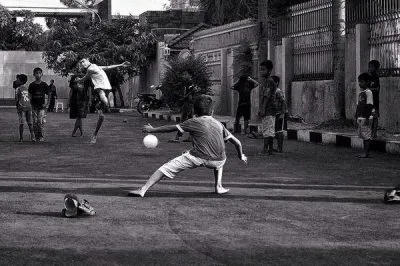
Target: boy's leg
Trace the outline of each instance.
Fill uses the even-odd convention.
[[[45,135],[45,119],[46,113],[45,109],[42,109],[38,111],[38,135],[40,139],[38,140],[43,141],[44,141]]]
[[[372,121],[372,127],[371,125],[372,133],[372,138],[375,139],[377,138],[378,121],[378,117],[374,116],[373,120]]]
[[[249,119],[245,119],[244,122],[244,133],[247,134],[249,133]]]
[[[33,127],[35,138],[37,141],[40,137],[39,135],[38,122],[38,114],[39,110],[35,109],[33,109],[32,112]]]
[[[24,123],[23,118],[23,113],[22,111],[18,111],[19,127],[19,141],[22,142],[23,138],[23,127]]]
[[[26,121],[28,125],[30,133],[31,139],[31,141],[35,141],[35,137],[32,123],[32,113],[31,111],[27,111],[25,112],[26,120]]]
[[[219,168],[221,169],[214,169],[215,185],[215,193],[220,194],[224,194],[228,192],[230,190],[225,188],[222,185],[222,180],[223,168]]]
[[[278,148],[278,152],[282,153],[283,151],[283,146],[284,136],[283,132],[278,132],[277,134]]]
[[[100,129],[104,120],[104,114],[102,110],[98,110],[98,119],[95,131],[92,137],[91,142],[93,144],[95,144],[97,141],[97,136]]]
[[[366,139],[368,140],[363,140],[364,152],[364,154],[358,157],[363,158],[367,158],[369,157],[370,145],[370,139]]]
[[[234,129],[234,133],[241,133],[240,124],[240,120],[241,116],[242,116],[240,107],[238,107],[237,110],[235,118]]]
[[[83,127],[82,118],[78,118],[79,123],[78,121],[78,127],[80,131],[80,134],[82,137],[83,133]]]
[[[164,176],[164,174],[159,170],[158,170],[152,174],[144,186],[143,186],[139,189],[131,191],[129,191],[129,194],[132,195],[143,197],[148,190],[149,189],[161,180]]]
[[[21,124],[19,126],[19,134],[20,136],[19,141],[22,142],[23,140],[23,129],[24,125],[22,124]]]
[[[76,119],[74,127],[72,134],[72,138],[73,137],[77,136],[75,135],[77,130],[78,130],[79,126],[79,119],[80,118]]]

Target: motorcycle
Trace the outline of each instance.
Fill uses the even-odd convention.
[[[161,101],[156,98],[156,94],[148,94],[138,93],[137,95],[138,101],[136,109],[141,114],[150,110],[155,110],[161,108],[162,104],[162,101]],[[153,86],[150,88],[154,88]]]

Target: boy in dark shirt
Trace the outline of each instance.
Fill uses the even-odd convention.
[[[138,196],[143,197],[147,191],[164,177],[172,179],[180,172],[189,169],[200,167],[206,167],[214,170],[215,182],[215,192],[220,195],[230,191],[222,186],[222,177],[223,169],[226,159],[225,142],[228,141],[235,145],[240,160],[247,163],[247,157],[243,154],[241,142],[237,139],[218,121],[211,116],[212,110],[212,100],[209,96],[203,95],[197,97],[194,101],[194,113],[196,117],[189,119],[178,125],[170,125],[154,128],[149,125],[144,127],[143,130],[146,133],[165,133],[178,131],[181,132],[188,132],[192,138],[193,148],[189,151],[164,164],[151,176],[144,186],[137,190],[128,192],[130,196]]]
[[[27,76],[23,74],[19,74],[18,79],[20,86],[16,88],[16,103],[19,119],[19,130],[20,136],[19,141],[22,142],[23,140],[23,132],[24,122],[23,117],[25,113],[25,118],[29,128],[31,137],[31,141],[35,141],[35,137],[32,124],[32,109],[28,90],[25,86],[25,85],[27,81]]]
[[[370,80],[370,75],[367,73],[361,73],[358,78],[359,85],[361,89],[360,93],[358,95],[358,99],[355,117],[358,127],[357,133],[362,140],[363,138],[364,154],[358,157],[362,158],[369,158],[369,153],[371,137],[371,122],[373,118],[374,107],[373,104],[373,94],[369,88],[368,88]]]
[[[239,124],[242,116],[244,120],[244,133],[248,133],[248,129],[249,121],[251,117],[251,91],[255,88],[256,84],[246,75],[242,75],[239,79],[234,85],[231,89],[237,91],[239,94],[239,99],[238,106],[236,114],[234,129],[234,133],[241,133]]]
[[[379,70],[380,66],[380,65],[379,61],[375,60],[371,60],[368,65],[368,72],[370,76],[370,82],[369,87],[372,92],[373,96],[373,103],[375,111],[373,114],[373,120],[371,125],[372,133],[372,137],[374,140],[377,136],[378,123],[379,113],[379,103],[380,83],[379,76],[377,72]]]
[[[48,103],[49,101],[49,90],[47,84],[41,80],[43,73],[42,68],[36,68],[32,71],[35,78],[35,81],[30,84],[28,89],[31,99],[32,110],[33,120],[33,128],[35,133],[36,139],[42,142],[45,140],[45,119],[47,106],[46,105],[46,93],[48,96]]]

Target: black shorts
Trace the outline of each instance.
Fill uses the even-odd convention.
[[[280,115],[276,115],[275,124],[275,132],[277,132],[286,131],[287,129],[287,117],[285,114],[285,118],[280,118]]]
[[[104,91],[106,97],[108,100],[109,92],[110,94],[111,90],[106,90],[99,88],[94,90],[94,95],[95,107],[97,111],[102,110],[100,111],[108,112],[109,108],[101,101],[100,96],[100,91]]]
[[[251,106],[249,105],[239,105],[237,109],[237,112],[236,117],[238,117],[239,118],[243,116],[244,118],[244,120],[250,120],[251,116]]]

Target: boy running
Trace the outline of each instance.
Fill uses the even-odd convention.
[[[49,89],[47,84],[41,80],[42,76],[43,76],[43,72],[41,68],[36,68],[32,71],[35,78],[34,82],[30,83],[28,90],[31,97],[32,112],[33,120],[33,128],[35,133],[36,139],[41,142],[45,142],[45,119],[47,106],[46,105],[46,93],[48,96],[48,103],[49,101]]]
[[[194,110],[195,118],[189,119],[178,125],[166,126],[155,128],[149,125],[144,127],[143,130],[146,133],[164,133],[177,131],[182,132],[188,132],[192,138],[193,148],[184,154],[173,159],[159,168],[149,179],[145,185],[138,190],[130,191],[128,195],[144,197],[147,190],[153,186],[164,177],[173,178],[179,173],[185,170],[203,166],[214,170],[215,182],[215,192],[220,195],[230,191],[222,186],[222,177],[223,169],[226,159],[225,146],[224,141],[228,141],[234,144],[236,148],[239,157],[243,162],[247,163],[247,157],[243,154],[241,142],[237,139],[218,121],[211,116],[212,110],[212,100],[209,96],[201,95],[196,98],[194,102]]]
[[[18,75],[18,79],[20,86],[16,88],[16,104],[18,113],[19,121],[19,132],[20,136],[19,141],[22,142],[23,140],[23,132],[24,122],[23,117],[25,114],[25,118],[28,125],[31,137],[31,141],[35,142],[35,137],[32,124],[32,109],[30,96],[28,90],[24,85],[26,84],[27,80],[27,76],[23,74],[19,74],[21,75]]]
[[[86,74],[83,78],[78,78],[74,81],[78,82],[82,82],[89,78],[91,79],[94,86],[95,93],[99,96],[101,104],[97,107],[99,116],[97,124],[96,129],[91,139],[91,143],[94,144],[97,142],[97,136],[100,129],[104,120],[104,111],[109,111],[109,106],[108,95],[112,88],[110,84],[109,80],[104,70],[109,70],[114,69],[120,67],[128,67],[131,65],[128,61],[121,64],[108,66],[100,66],[93,64],[86,58],[83,59],[78,62],[82,68],[86,70]]]
[[[373,102],[373,94],[369,88],[370,78],[369,73],[363,73],[358,76],[358,81],[361,91],[358,95],[358,102],[357,104],[355,118],[357,122],[358,128],[358,135],[362,140],[363,138],[364,154],[358,157],[362,158],[369,158],[369,153],[371,137],[371,126],[370,124],[373,118],[374,109]]]

